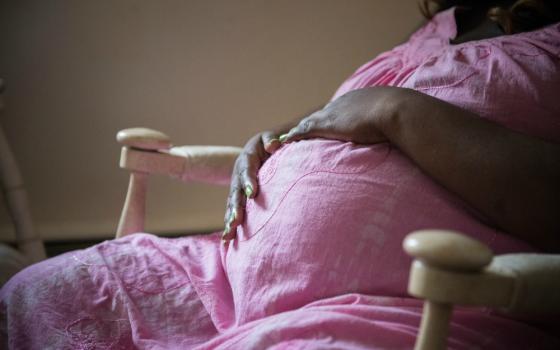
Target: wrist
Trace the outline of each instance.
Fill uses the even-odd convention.
[[[386,88],[386,93],[382,101],[383,109],[382,113],[378,113],[379,117],[376,120],[376,127],[388,141],[395,144],[399,144],[399,139],[403,133],[403,129],[407,124],[406,120],[412,115],[420,112],[418,93],[414,90],[403,88]]]

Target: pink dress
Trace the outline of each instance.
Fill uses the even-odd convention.
[[[422,228],[447,228],[462,231],[488,244],[497,253],[532,251],[532,247],[489,226],[481,215],[426,176],[416,165],[389,144],[366,146],[321,139],[286,144],[265,163],[258,174],[261,190],[257,198],[248,201],[246,221],[238,232],[238,239],[224,245],[217,235],[165,239],[141,233],[65,254],[31,266],[10,280],[0,292],[0,346],[12,349],[368,349],[404,349],[413,347],[421,316],[421,302],[408,297],[406,286],[411,259],[402,252],[401,243],[407,233]],[[537,31],[453,45],[448,42],[455,34],[453,9],[440,13],[406,42],[359,68],[340,88],[334,97],[362,87],[387,85],[412,88],[462,107],[520,132],[560,142],[560,23]],[[457,308],[452,321],[449,349],[560,349],[559,340],[523,322],[499,316],[487,311]]]

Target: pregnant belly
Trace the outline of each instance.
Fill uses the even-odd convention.
[[[256,198],[247,202],[245,224],[238,229],[238,237],[227,249],[225,265],[232,289],[238,324],[278,312],[293,309],[322,298],[349,293],[359,293],[379,295],[406,296],[406,284],[411,260],[402,251],[401,244],[404,236],[414,230],[433,227],[454,229],[472,233],[478,238],[491,244],[496,242],[497,233],[471,216],[463,204],[425,176],[416,166],[387,144],[364,146],[328,140],[308,140],[285,145],[264,164],[259,173],[260,192]]]

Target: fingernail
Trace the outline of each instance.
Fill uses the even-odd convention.
[[[279,136],[279,141],[282,143],[284,143],[288,137],[288,134],[287,133]]]
[[[247,198],[251,198],[253,194],[253,187],[250,183],[246,183],[245,186],[245,194]]]

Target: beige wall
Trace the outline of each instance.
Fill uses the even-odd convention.
[[[113,137],[119,129],[132,126],[149,126],[167,132],[177,143],[239,145],[256,132],[305,114],[329,99],[339,83],[360,64],[403,40],[420,21],[416,1],[364,0],[291,0],[185,1],[113,0],[78,1],[66,0],[5,0],[0,3],[0,74],[7,82],[6,109],[1,121],[16,153],[29,191],[34,219],[39,230],[49,239],[111,235],[115,228],[125,193],[127,175],[117,168],[119,149]],[[149,193],[148,232],[209,230],[221,227],[226,189],[187,185],[155,179]],[[5,208],[0,206],[0,240],[9,239],[12,234]]]

